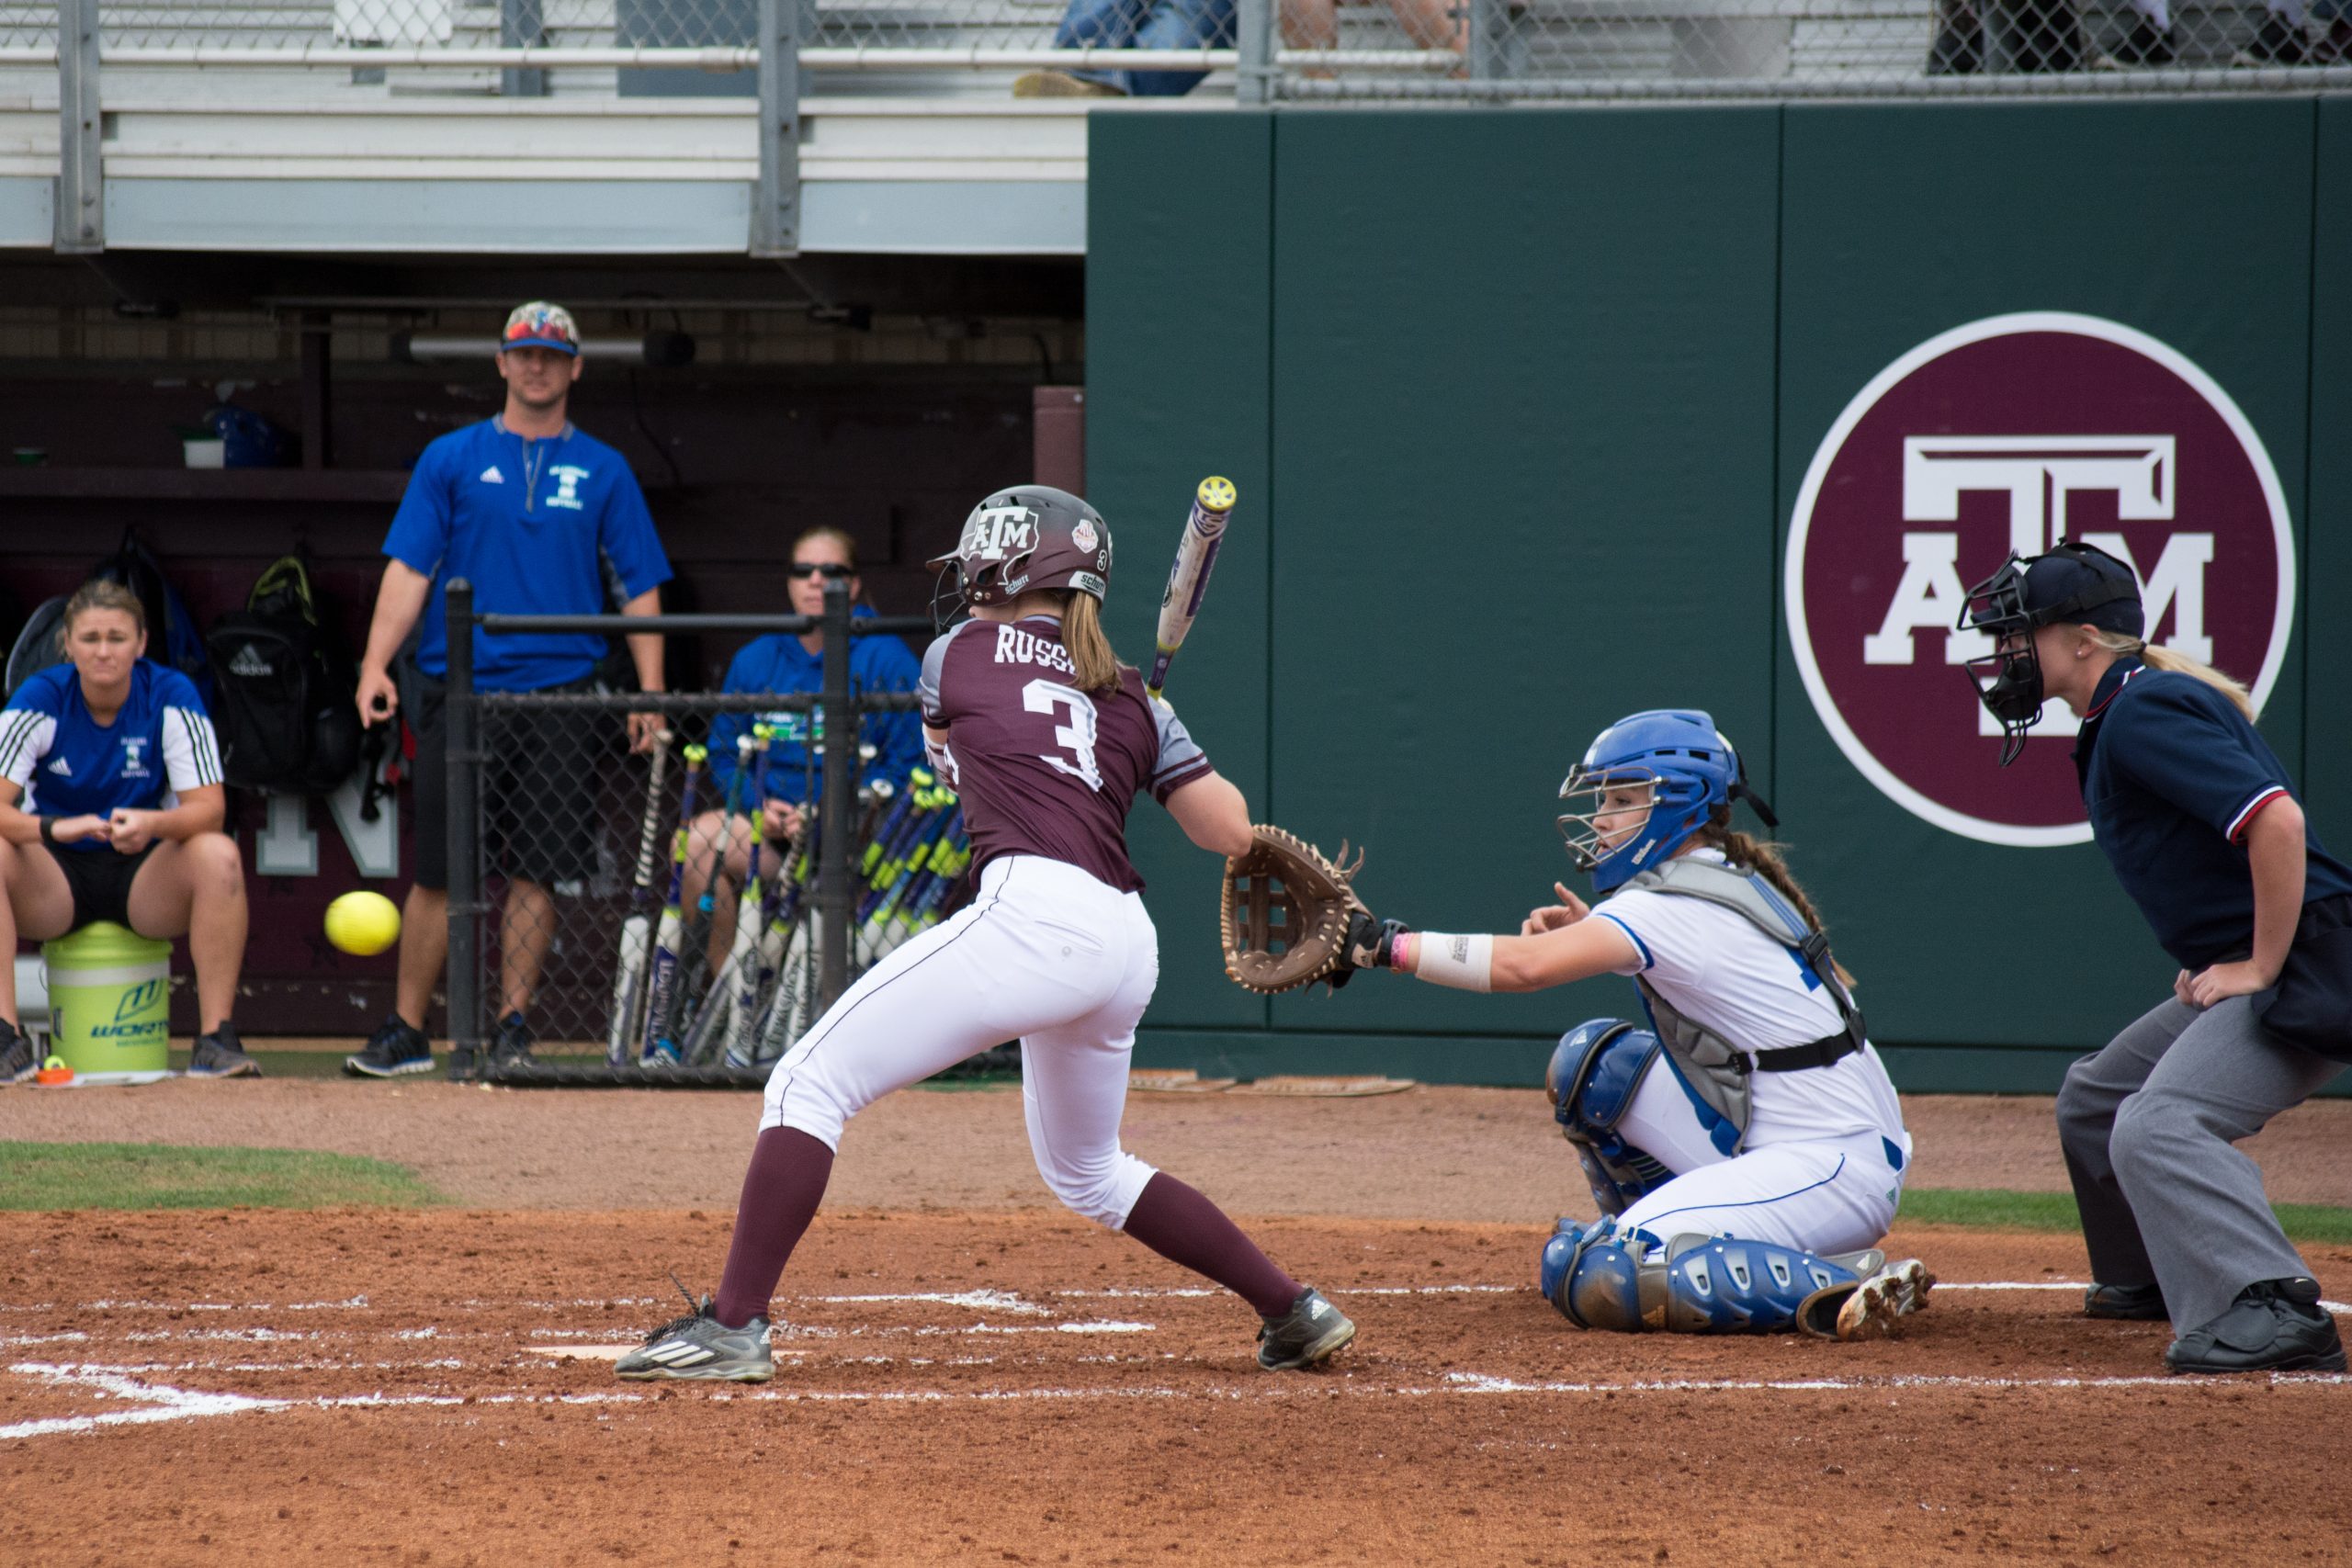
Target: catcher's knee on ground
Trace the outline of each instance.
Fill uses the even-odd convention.
[[[1840,1306],[1884,1260],[1876,1251],[1832,1258],[1773,1244],[1703,1235],[1681,1235],[1661,1246],[1641,1232],[1620,1235],[1607,1220],[1589,1228],[1563,1220],[1544,1250],[1539,1280],[1545,1295],[1563,1314],[1580,1327],[1634,1331],[1659,1330],[1700,1334],[1760,1333],[1792,1329],[1835,1337]]]

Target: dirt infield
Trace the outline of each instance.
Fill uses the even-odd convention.
[[[261,1085],[0,1095],[0,1137],[164,1137],[386,1150],[384,1139],[463,1197],[468,1158],[535,1173],[539,1203],[418,1213],[0,1214],[0,1563],[1073,1562],[1815,1563],[1952,1557],[2042,1562],[2352,1562],[2352,1502],[2334,1481],[2352,1461],[2352,1382],[2339,1377],[2178,1381],[2161,1374],[2162,1325],[2089,1324],[2075,1313],[2085,1260],[2073,1238],[1898,1229],[1946,1281],[1904,1341],[1864,1345],[1577,1334],[1531,1287],[1537,1245],[1573,1179],[1555,1139],[1517,1171],[1525,1094],[1490,1104],[1476,1091],[1250,1107],[1136,1101],[1134,1143],[1254,1214],[1268,1248],[1358,1318],[1360,1340],[1320,1375],[1259,1373],[1248,1311],[1131,1244],[1049,1209],[1023,1168],[1018,1109],[1004,1091],[897,1097],[859,1123],[834,1197],[784,1283],[777,1381],[764,1390],[621,1385],[599,1354],[671,1314],[663,1270],[714,1280],[731,1206],[672,1193],[741,1168],[742,1097],[488,1094],[442,1086]],[[622,1169],[594,1135],[638,1097],[650,1115],[726,1129],[646,1169]],[[2265,1157],[2340,1181],[2347,1108],[2323,1104],[2283,1122]],[[2352,1300],[2352,1247],[2308,1248],[2332,1302]],[[651,1189],[627,1213],[577,1206],[582,1191],[632,1179]],[[1330,1216],[1406,1200],[1429,1218]],[[422,1125],[477,1150],[423,1149]],[[1262,1172],[1267,1115],[1286,1141]],[[1937,1111],[1920,1107],[1924,1179]]]

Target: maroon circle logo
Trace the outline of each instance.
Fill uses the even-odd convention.
[[[1815,710],[1848,759],[1892,799],[1939,828],[1984,841],[2024,847],[2079,842],[2091,837],[2070,756],[2075,716],[2052,700],[2015,766],[1998,770],[1999,728],[1976,699],[1961,666],[1991,647],[1983,634],[1954,631],[1966,587],[1992,573],[2010,550],[2038,555],[2066,536],[2094,544],[2130,562],[2142,585],[2149,637],[2248,682],[2257,710],[2267,698],[2286,653],[2295,597],[2295,563],[2285,501],[2268,455],[2235,402],[2195,364],[2159,341],[2112,321],[2062,312],[2029,312],[1982,320],[1936,336],[1884,368],[1848,406],[1815,452],[1793,513],[1784,563],[1783,596],[1794,657]]]

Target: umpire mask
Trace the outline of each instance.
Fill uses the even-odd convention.
[[[1998,764],[2006,768],[2017,759],[2046,704],[2044,681],[2033,634],[2041,626],[2060,623],[2086,624],[2136,637],[2142,634],[2143,615],[2136,575],[2128,564],[2094,546],[2066,540],[2040,557],[2023,558],[2013,552],[1996,572],[1969,591],[1956,629],[1983,631],[1995,639],[1995,651],[1966,661],[1966,671],[1980,701],[2002,726],[2005,739]]]

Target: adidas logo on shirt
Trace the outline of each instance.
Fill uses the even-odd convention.
[[[493,464],[483,470],[480,477],[481,482],[492,484],[502,484],[505,482],[503,474],[497,466]]]
[[[61,755],[52,760],[49,765],[49,771],[58,774],[71,777],[72,770],[65,757]]]

